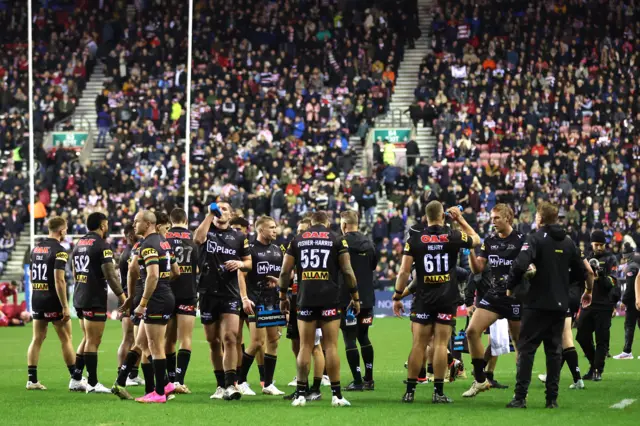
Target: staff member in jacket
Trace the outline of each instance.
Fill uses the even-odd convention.
[[[623,308],[626,308],[624,327],[625,335],[625,341],[622,353],[613,357],[615,359],[633,359],[632,348],[636,326],[640,327],[640,312],[636,307],[636,296],[635,285],[636,279],[640,270],[640,253],[634,253],[633,248],[627,243],[624,248],[622,258],[625,263],[624,268],[625,289],[621,300]]]
[[[591,251],[586,255],[595,275],[593,293],[593,299],[591,305],[580,313],[578,320],[578,332],[576,338],[590,364],[590,368],[587,374],[583,376],[583,380],[601,381],[610,341],[611,315],[619,298],[619,289],[616,288],[617,262],[616,256],[606,250],[606,243],[604,231],[596,230],[591,233]],[[595,332],[595,346],[593,339]]]
[[[515,396],[506,408],[526,408],[526,398],[530,382],[535,354],[540,344],[544,342],[547,368],[546,395],[546,408],[557,408],[558,384],[562,361],[562,335],[566,313],[569,304],[570,270],[584,275],[585,271],[579,250],[563,229],[558,223],[558,208],[547,202],[542,202],[537,207],[536,220],[538,231],[528,236],[515,260],[509,275],[507,285],[508,295],[513,294],[521,299],[523,307],[520,338],[517,344],[519,355],[517,370]],[[524,287],[523,279],[532,264],[536,271],[535,275],[530,271],[530,287],[526,292],[517,291],[516,287]],[[592,278],[587,276],[587,289],[583,298],[583,306],[588,306],[591,300]]]

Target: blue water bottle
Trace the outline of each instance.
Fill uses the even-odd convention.
[[[462,206],[460,205],[457,206],[457,207],[460,211],[461,213],[464,210]],[[449,216],[449,213],[447,212],[445,212],[445,215]]]
[[[221,212],[216,202],[214,202],[209,205],[209,211],[215,216],[219,218],[221,217]]]
[[[354,309],[350,308],[347,311],[345,321],[345,325],[348,326],[352,326],[356,325],[357,320],[353,310]]]

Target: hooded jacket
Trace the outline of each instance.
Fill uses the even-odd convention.
[[[375,298],[374,295],[374,276],[373,272],[376,268],[377,264],[377,256],[375,246],[369,237],[360,232],[347,232],[344,237],[349,247],[350,262],[356,277],[361,304],[361,308],[369,309],[374,307]],[[347,306],[351,299],[349,291],[345,284],[341,274],[340,273],[341,295],[341,301],[343,306]]]
[[[569,305],[570,275],[571,270],[580,275],[584,276],[586,272],[579,250],[560,225],[555,224],[542,226],[537,232],[528,235],[511,269],[506,287],[513,292],[517,286],[523,287],[520,297],[517,290],[515,295],[520,298],[524,309],[530,309],[556,311],[567,311]],[[523,283],[524,275],[530,264],[534,264],[536,268],[536,273],[529,281],[529,286]]]

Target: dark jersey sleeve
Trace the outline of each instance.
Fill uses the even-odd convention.
[[[347,241],[344,237],[345,236],[340,236],[337,238],[338,242],[337,247],[338,255],[341,255],[345,253],[348,253],[349,247]]]
[[[54,269],[61,270],[65,270],[69,257],[67,253],[62,246],[59,246],[57,253],[55,255]]]
[[[297,239],[294,238],[289,244],[289,245],[286,251],[286,254],[291,256],[295,259],[297,259]]]
[[[572,276],[584,277],[585,280],[587,272],[583,260],[584,256],[582,252],[575,244],[572,243],[573,249],[569,263],[572,272]],[[573,272],[575,269],[575,276]]]
[[[239,255],[241,258],[246,257],[251,255],[249,244],[249,240],[244,234],[240,233],[241,240],[243,241],[243,247],[238,251]]]
[[[414,233],[405,244],[403,251],[403,255],[405,255],[415,257],[414,255],[415,243],[416,245],[415,239],[415,235]]]
[[[484,240],[477,254],[477,257],[488,259],[488,255],[487,252],[486,247],[488,243],[488,238]]]
[[[452,230],[450,236],[450,242],[459,246],[459,248],[466,248],[473,249],[473,239],[464,232],[456,230]]]
[[[113,252],[106,242],[102,241],[104,242],[100,248],[100,257],[99,257],[101,266],[102,265],[114,262],[113,261]]]
[[[145,242],[140,248],[140,255],[139,253],[141,263],[145,268],[149,266],[159,264],[159,254],[156,248],[150,245]]]

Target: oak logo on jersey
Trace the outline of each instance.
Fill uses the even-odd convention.
[[[450,274],[442,274],[440,275],[428,275],[424,276],[424,283],[445,283],[450,281]]]
[[[422,235],[421,238],[421,242],[426,244],[431,243],[445,243],[449,242],[449,236],[445,234],[441,234],[443,235]]]
[[[50,248],[48,247],[35,247],[33,251],[34,254],[48,254],[50,250]]]
[[[191,237],[190,233],[186,232],[168,232],[165,236],[165,238],[187,239],[187,240],[191,239]]]
[[[95,240],[93,239],[80,239],[77,244],[77,246],[91,246],[94,244]]]
[[[302,275],[302,279],[306,281],[313,280],[323,280],[321,281],[329,280],[329,272],[327,271],[303,271]]]
[[[63,260],[61,261],[67,262],[69,258],[68,254],[65,252],[58,252],[56,255],[56,260]]]
[[[329,237],[329,232],[321,232],[313,231],[311,232],[307,231],[302,234],[302,238],[306,239],[315,238],[324,239],[328,239]]]

